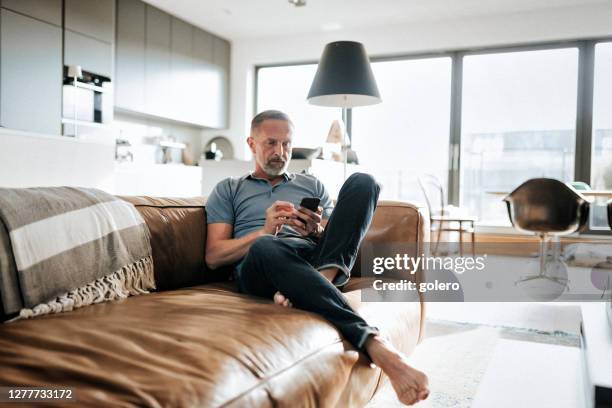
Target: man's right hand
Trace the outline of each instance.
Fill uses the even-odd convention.
[[[277,230],[285,224],[289,223],[290,220],[296,218],[294,205],[292,203],[284,201],[277,201],[266,210],[266,217],[264,227],[264,232],[268,234],[275,234]]]

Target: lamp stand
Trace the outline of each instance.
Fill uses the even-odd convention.
[[[342,148],[343,160],[343,182],[346,181],[347,177],[347,164],[348,156],[347,137],[347,133],[348,133],[346,120],[347,114],[347,108],[342,108],[342,118],[344,123],[343,130],[343,144]]]
[[[74,134],[74,138],[78,138],[77,131],[77,114],[78,108],[77,110],[78,100],[78,85],[77,87],[78,74],[75,74],[73,78],[74,92],[73,108],[74,122],[73,126]]]
[[[346,108],[371,105],[380,103],[381,99],[364,45],[354,41],[336,41],[327,44],[321,57],[307,97],[309,103],[320,106],[337,107],[342,107],[343,118],[350,127],[351,117],[351,110]],[[343,137],[345,143],[344,160],[344,179],[347,175],[348,149],[346,145],[346,138],[347,134],[345,129]],[[349,144],[351,138],[349,133]]]
[[[352,138],[349,133],[349,128],[351,128],[352,114],[352,108],[342,107],[342,122],[344,123],[343,130],[343,144],[342,148],[343,154],[343,170],[344,182],[347,179],[348,155],[349,148],[352,146]]]

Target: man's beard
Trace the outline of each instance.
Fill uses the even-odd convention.
[[[279,158],[274,158],[267,161],[262,167],[263,171],[269,176],[274,177],[282,175],[287,169],[289,161],[285,161]]]

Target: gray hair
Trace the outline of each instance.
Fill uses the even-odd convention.
[[[262,123],[267,120],[280,120],[288,122],[292,128],[294,127],[293,123],[287,114],[283,112],[276,110],[267,110],[259,113],[252,119],[250,130],[252,137],[258,129],[261,124]]]

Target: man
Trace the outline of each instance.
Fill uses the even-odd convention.
[[[363,318],[353,311],[338,288],[347,282],[361,242],[370,224],[379,194],[379,187],[371,176],[364,174],[354,174],[344,183],[333,211],[331,201],[322,183],[310,175],[286,173],[291,154],[293,125],[288,116],[280,111],[264,111],[253,118],[247,142],[255,158],[255,171],[238,179],[228,178],[217,184],[206,205],[208,227],[207,234],[206,264],[213,269],[230,264],[234,265],[235,276],[241,292],[256,296],[271,298],[280,305],[296,307],[319,314],[332,323],[352,345],[364,353],[387,374],[401,402],[411,404],[426,398],[429,394],[427,377],[409,365],[404,357],[380,336],[377,329],[368,325]],[[316,212],[298,206],[303,197],[319,197],[321,205]]]

